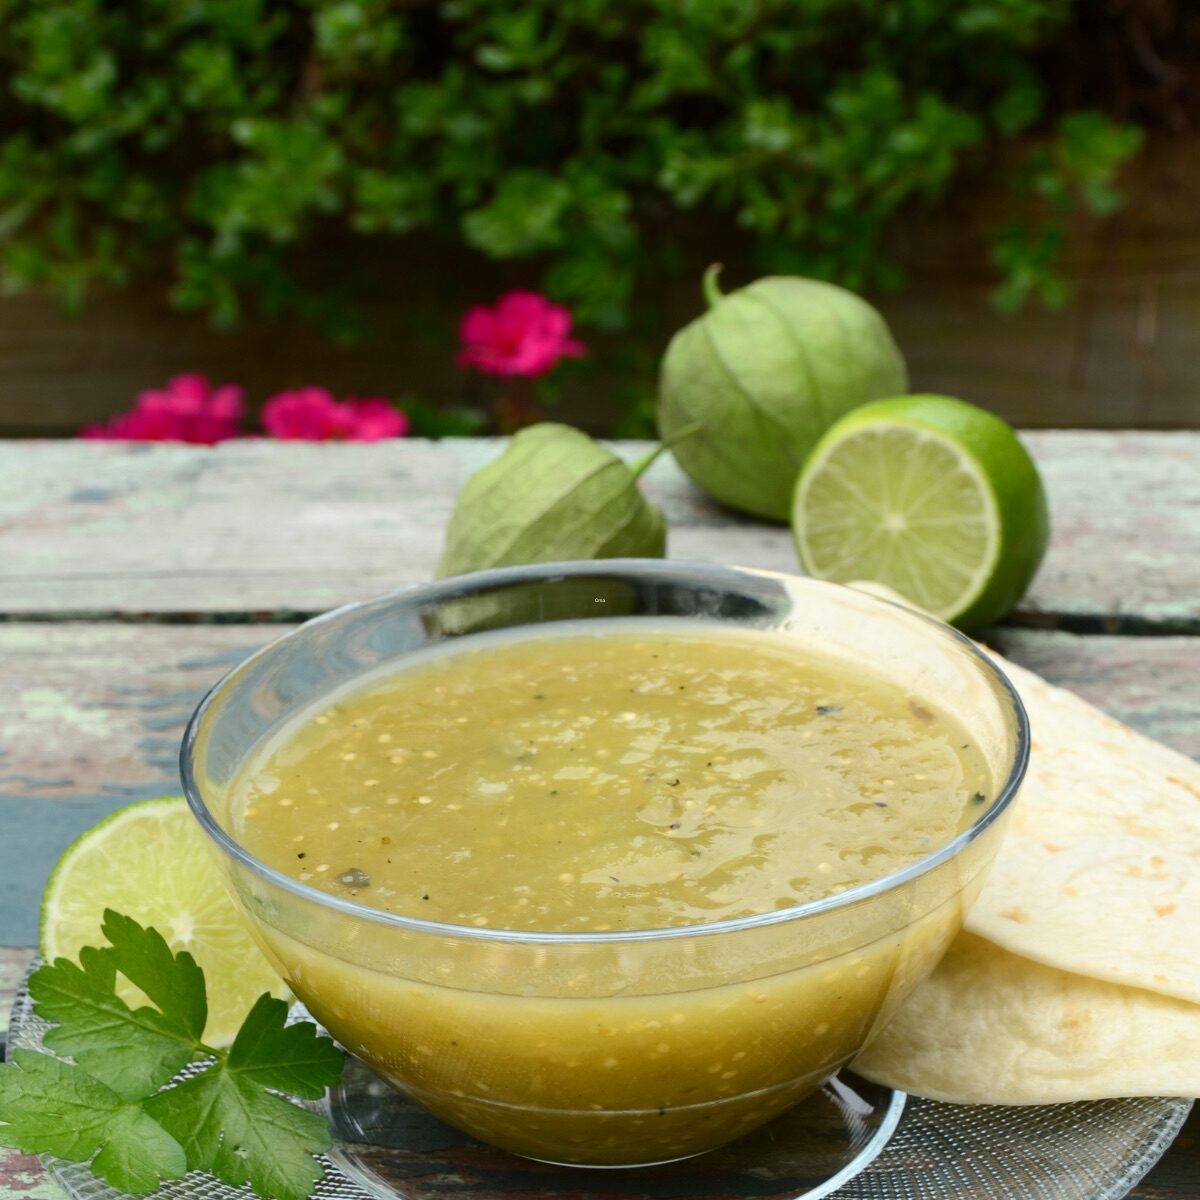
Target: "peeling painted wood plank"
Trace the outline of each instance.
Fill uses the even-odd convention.
[[[109,809],[130,799],[177,790],[175,753],[185,721],[207,688],[247,654],[283,632],[279,625],[190,626],[50,623],[0,626],[0,656],[7,685],[0,693],[0,821],[24,834],[0,841],[0,878],[10,889],[0,896],[0,942],[24,943],[0,948],[0,1029],[4,1029],[13,994],[32,955],[37,899],[56,854],[81,830]],[[992,642],[1009,657],[1077,691],[1128,723],[1189,753],[1200,756],[1200,638],[1133,638],[1084,636],[1024,629],[997,630]],[[1200,1112],[1196,1113],[1168,1156],[1132,1194],[1141,1200],[1182,1200],[1200,1188]],[[61,1194],[33,1159],[0,1150],[0,1200],[51,1200]]]
[[[22,1155],[10,1150],[0,1149],[0,1196],[5,1200],[66,1200],[67,1194],[48,1174],[35,1156]]]
[[[7,1029],[12,1003],[21,982],[35,952],[31,947],[0,947],[0,1031]]]
[[[220,676],[282,630],[275,628],[227,626],[195,629],[189,627],[73,624],[52,626],[22,623],[0,627],[0,660],[4,665],[5,686],[0,692],[0,800],[18,798],[61,800],[84,797],[111,798],[113,804],[175,788],[179,742],[185,725],[200,698]]]
[[[1010,659],[1071,690],[1133,728],[1200,760],[1200,637],[1157,637],[1081,636],[1063,632],[1004,628],[992,630],[986,641]]]
[[[53,442],[0,444],[0,612],[24,616],[161,614],[259,616],[317,610],[430,578],[457,490],[470,471],[499,452],[499,442],[472,440],[435,443],[415,441],[377,445],[312,445],[241,441],[206,450],[179,446]],[[1054,624],[1061,617],[1099,623],[1129,617],[1190,632],[1200,629],[1200,435],[1048,431],[1025,435],[1045,475],[1055,520],[1053,547],[1019,614],[1024,622]],[[735,516],[706,500],[665,455],[646,476],[646,490],[669,515],[671,556],[792,571],[798,570],[789,530]],[[645,446],[626,442],[623,451],[636,456]]]
[[[179,792],[178,751],[183,730],[198,701],[220,676],[282,630],[276,626],[175,627],[147,625],[37,624],[0,625],[0,656],[6,686],[0,690],[0,827],[11,832],[0,841],[0,945],[30,946],[36,942],[38,898],[54,861],[75,835],[130,800]]]
[[[1102,618],[1132,616],[1173,625],[1190,632],[1200,631],[1200,433],[1077,433],[1055,432],[1024,434],[1046,483],[1051,507],[1052,543],[1045,561],[1020,609],[1031,614],[1070,614]]]
[[[36,900],[57,854],[83,829],[128,800],[178,791],[177,751],[185,723],[206,690],[231,666],[283,631],[279,626],[192,626],[22,623],[0,627],[0,661],[5,664],[6,687],[0,693],[0,828],[22,830],[21,837],[0,840],[0,945],[32,945],[36,938]],[[995,639],[1000,650],[1055,681],[1069,685],[1133,727],[1200,757],[1200,638],[1121,638],[1007,629]]]

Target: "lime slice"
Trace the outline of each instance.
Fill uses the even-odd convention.
[[[970,630],[985,625],[1005,614],[1026,590],[1043,556],[1048,538],[1048,518],[1043,485],[1032,461],[1012,429],[997,416],[960,400],[936,395],[912,395],[870,403],[853,410],[825,432],[804,465],[794,493],[792,524],[800,560],[809,575],[839,582],[868,579],[883,583],[939,618]]]
[[[211,1045],[224,1046],[231,1042],[249,1008],[265,990],[285,1000],[291,994],[256,945],[245,921],[228,894],[203,832],[181,796],[140,801],[119,809],[76,839],[57,862],[42,898],[40,936],[42,956],[49,961],[61,956],[78,961],[78,951],[85,945],[105,945],[101,927],[103,911],[110,907],[160,931],[174,950],[188,949],[205,973],[209,1013],[204,1039]],[[118,992],[134,1006],[148,1002],[141,991],[118,976]]]

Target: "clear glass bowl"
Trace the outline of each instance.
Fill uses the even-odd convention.
[[[189,803],[217,847],[232,892],[266,950],[304,1003],[345,1048],[445,1120],[498,1147],[543,1161],[592,1166],[642,1165],[677,1160],[724,1144],[786,1110],[849,1062],[943,954],[981,885],[1027,762],[1029,733],[1020,700],[994,664],[957,632],[904,608],[834,584],[749,570],[686,563],[616,560],[515,568],[450,579],[335,610],[286,635],[233,670],[200,705],[184,737],[182,771]],[[310,888],[255,860],[231,835],[230,784],[254,748],[292,718],[354,682],[440,644],[493,631],[581,620],[614,622],[649,616],[692,630],[727,627],[782,632],[860,662],[957,715],[985,756],[998,787],[967,830],[929,856],[885,878],[808,904],[739,919],[659,930],[562,934],[455,926],[386,913]]]

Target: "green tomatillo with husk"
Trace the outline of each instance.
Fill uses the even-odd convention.
[[[676,460],[693,481],[721,504],[758,516],[781,521],[789,519],[793,487],[803,462],[822,433],[846,412],[868,401],[903,394],[908,388],[904,361],[880,313],[854,293],[828,283],[797,277],[767,277],[726,295],[719,293],[716,265],[705,274],[704,288],[709,310],[674,335],[662,362],[657,411],[659,434],[669,443],[683,427],[698,426],[698,431],[672,447]]]
[[[666,545],[666,523],[662,511],[644,498],[636,481],[663,446],[632,466],[580,430],[556,423],[543,423],[520,430],[499,457],[476,472],[465,484],[450,520],[437,574],[442,577],[493,567],[528,563],[622,557],[663,557]]]

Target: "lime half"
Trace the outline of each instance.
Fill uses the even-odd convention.
[[[42,955],[48,962],[60,956],[77,961],[82,946],[106,944],[100,929],[104,910],[110,907],[160,931],[174,950],[189,950],[205,973],[209,1012],[204,1040],[219,1047],[231,1042],[249,1008],[265,990],[283,999],[291,994],[256,945],[245,921],[228,895],[204,834],[182,797],[171,797],[137,802],[116,811],[77,838],[59,859],[42,899],[40,937]],[[118,992],[134,1006],[148,1002],[141,991],[118,976]]]
[[[813,449],[798,479],[793,502],[793,529],[800,561],[810,575],[839,582],[868,579],[885,584],[933,615],[966,629],[984,626],[1008,612],[1028,587],[1045,551],[1048,538],[1048,514],[1043,486],[1034,464],[1011,427],[995,415],[960,400],[938,395],[913,395],[869,403],[852,411],[830,428]]]

